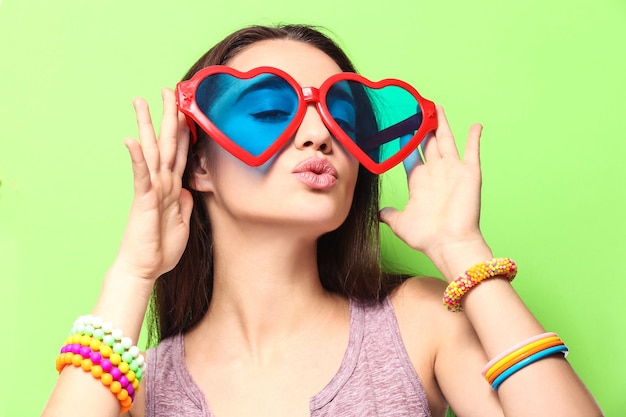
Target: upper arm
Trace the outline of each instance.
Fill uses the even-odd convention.
[[[496,393],[492,391],[489,385],[482,377],[481,370],[488,359],[471,324],[463,313],[450,313],[444,306],[441,300],[446,286],[445,282],[436,278],[413,278],[404,283],[392,297],[392,301],[404,343],[410,358],[425,387],[433,413],[448,403],[458,417],[469,417],[502,416],[503,412]]]
[[[442,307],[445,313],[450,317],[445,318],[449,330],[442,335],[435,363],[435,373],[443,392],[451,407],[459,417],[474,416],[503,416],[503,411],[496,393],[482,376],[481,371],[488,359],[474,329],[464,313],[451,313]]]

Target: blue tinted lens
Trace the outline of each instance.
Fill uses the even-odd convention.
[[[212,123],[233,142],[254,156],[258,156],[277,140],[294,118],[298,105],[298,97],[295,91],[288,82],[276,75],[270,74],[262,74],[250,79],[240,79],[228,74],[214,74],[203,80],[197,88],[196,99],[199,107]]]
[[[345,80],[332,85],[327,94],[326,99],[326,105],[332,117],[346,134],[354,141],[357,133],[356,118],[356,103],[349,84]]]
[[[380,163],[395,155],[415,134],[422,122],[422,114],[420,106],[417,100],[410,92],[399,86],[388,86],[376,89],[355,81],[344,80],[336,83],[328,90],[326,103],[333,118],[351,139],[375,162]],[[352,108],[352,118],[346,116],[349,112],[348,107]],[[350,129],[344,128],[346,124]]]

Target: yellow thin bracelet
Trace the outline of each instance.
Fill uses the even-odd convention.
[[[505,370],[526,357],[531,355],[546,348],[558,345],[563,343],[559,336],[551,336],[546,338],[535,341],[524,346],[506,356],[489,368],[485,375],[485,379],[490,382]]]

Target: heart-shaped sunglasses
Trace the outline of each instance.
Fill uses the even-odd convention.
[[[332,136],[366,168],[377,175],[396,165],[413,152],[428,133],[436,129],[437,121],[434,103],[422,97],[411,85],[396,79],[389,79],[373,82],[355,73],[345,72],[333,75],[318,88],[301,86],[285,72],[272,67],[258,67],[244,73],[227,66],[211,66],[198,71],[191,79],[178,83],[176,88],[178,107],[186,116],[191,130],[193,141],[197,140],[196,124],[227,151],[251,166],[259,166],[268,161],[288,141],[294,136],[302,121],[309,103],[314,103],[319,114]]]

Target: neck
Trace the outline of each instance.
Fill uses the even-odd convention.
[[[304,334],[311,334],[313,329],[321,330],[331,315],[346,309],[347,303],[339,297],[324,290],[320,281],[317,265],[316,237],[297,233],[286,226],[282,228],[275,225],[248,225],[238,222],[235,227],[227,228],[224,221],[214,227],[214,276],[213,293],[209,309],[192,336],[205,335],[213,340],[228,340],[230,346],[241,346],[254,356],[262,356],[264,351],[286,343]]]

